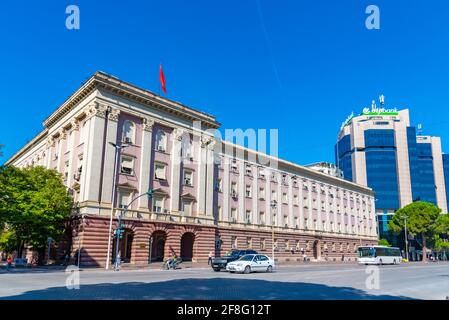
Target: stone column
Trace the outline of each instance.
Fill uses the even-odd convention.
[[[75,144],[76,140],[76,135],[79,129],[79,123],[77,120],[73,120],[71,124],[71,136],[70,134],[71,142],[71,147],[72,149],[70,155],[69,162],[67,186],[71,189],[73,182],[74,163],[75,165],[77,155],[76,154],[76,148]]]
[[[60,129],[59,132],[59,136],[57,137],[58,141],[58,148],[57,152],[58,156],[57,163],[57,171],[60,173],[64,173],[62,172],[63,164],[63,158],[64,152],[63,147],[65,140],[66,142],[67,135],[66,131],[64,129]]]
[[[288,221],[289,227],[295,228],[294,222],[293,203],[294,200],[293,195],[293,184],[292,177],[288,176],[288,185],[289,183],[288,192],[288,206],[289,210],[288,217]]]
[[[298,183],[299,193],[298,198],[299,196],[299,225],[300,229],[304,229],[304,197],[303,199],[304,195],[303,184],[304,184],[303,180],[298,178]]]
[[[54,152],[55,142],[54,138],[50,136],[50,137],[47,138],[47,143],[46,141],[47,148],[46,152],[45,165],[47,169],[50,169],[51,167],[51,160]]]
[[[258,224],[260,223],[259,218],[259,213],[258,200],[259,196],[258,175],[258,171],[257,166],[253,166],[252,169],[252,175],[253,179],[252,184],[252,223],[254,224]]]
[[[210,142],[207,147],[207,158],[206,156],[207,161],[206,166],[207,170],[206,177],[206,214],[209,218],[214,216],[214,178],[215,174],[214,169],[215,168],[214,163],[214,155],[215,141],[211,138]]]
[[[230,210],[229,206],[230,200],[230,166],[229,161],[227,156],[223,156],[223,181],[222,179],[223,206],[222,210],[223,216],[223,220],[226,221],[230,221]]]
[[[120,111],[114,108],[111,108],[108,114],[107,132],[106,135],[105,155],[103,173],[102,202],[106,203],[111,204],[112,198],[112,190],[115,156],[115,148],[108,143],[117,143],[117,136],[118,122]]]
[[[245,192],[246,185],[245,184],[245,165],[243,160],[237,159],[238,161],[238,166],[239,170],[238,177],[238,217],[237,221],[241,223],[246,221],[245,220],[244,218],[245,216],[246,207],[245,204],[246,199]]]
[[[198,215],[205,215],[206,209],[206,175],[207,153],[207,149],[206,149],[209,139],[205,136],[200,137],[200,144],[198,150],[198,188],[197,192],[198,206]]]
[[[155,121],[150,118],[143,118],[142,129],[141,151],[140,160],[140,167],[139,186],[139,190],[140,194],[147,192],[150,186],[151,163],[152,141],[152,129]],[[148,210],[149,199],[145,196],[138,198],[138,208],[144,210]]]
[[[181,167],[181,145],[183,130],[178,128],[173,130],[173,140],[171,160],[171,164],[170,197],[170,211],[173,213],[178,213],[179,209],[180,201],[180,189]]]
[[[101,161],[104,144],[104,130],[106,106],[96,102],[89,106],[88,115],[89,126],[85,149],[88,151],[83,154],[85,166],[83,166],[83,174],[85,171],[85,183],[84,200],[98,201],[99,197],[99,190],[101,174],[100,173],[103,168],[101,168]]]

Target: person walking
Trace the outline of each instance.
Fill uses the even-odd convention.
[[[211,265],[212,261],[213,254],[212,251],[210,251],[208,257],[208,265]]]
[[[9,255],[6,261],[7,263],[7,270],[8,272],[11,266],[12,266],[12,262],[13,260],[11,255]]]

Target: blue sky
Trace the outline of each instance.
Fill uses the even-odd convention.
[[[71,1],[24,1],[29,3],[10,2],[3,4],[0,13],[1,48],[0,53],[0,104],[1,112],[0,143],[4,144],[2,163],[42,130],[42,121],[98,69],[155,92],[159,92],[158,72],[159,62],[163,62],[169,98],[215,115],[225,128],[279,128],[279,154],[282,158],[302,164],[325,160],[333,161],[333,147],[340,124],[352,111],[358,113],[381,93],[385,94],[387,107],[410,108],[412,124],[422,123],[425,134],[442,136],[444,151],[449,152],[449,1],[435,1],[386,0],[284,1],[250,0],[230,1],[94,1],[75,0]],[[81,12],[81,30],[65,29],[66,7],[69,3],[78,5]],[[365,29],[365,7],[375,3],[380,9],[380,30]]]

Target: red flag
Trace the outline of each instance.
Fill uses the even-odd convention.
[[[166,90],[166,83],[162,67],[161,63],[160,66],[160,81],[162,89],[165,94],[167,93]]]

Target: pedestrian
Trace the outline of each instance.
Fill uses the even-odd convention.
[[[341,260],[344,262],[345,262],[345,257],[343,253]]]
[[[7,270],[8,272],[10,268],[12,264],[12,262],[13,260],[11,255],[9,255],[7,259]]]
[[[66,267],[69,263],[70,259],[70,253],[67,251],[64,257],[64,263]]]
[[[210,251],[208,257],[208,265],[211,265],[212,261],[213,254],[212,251]]]

